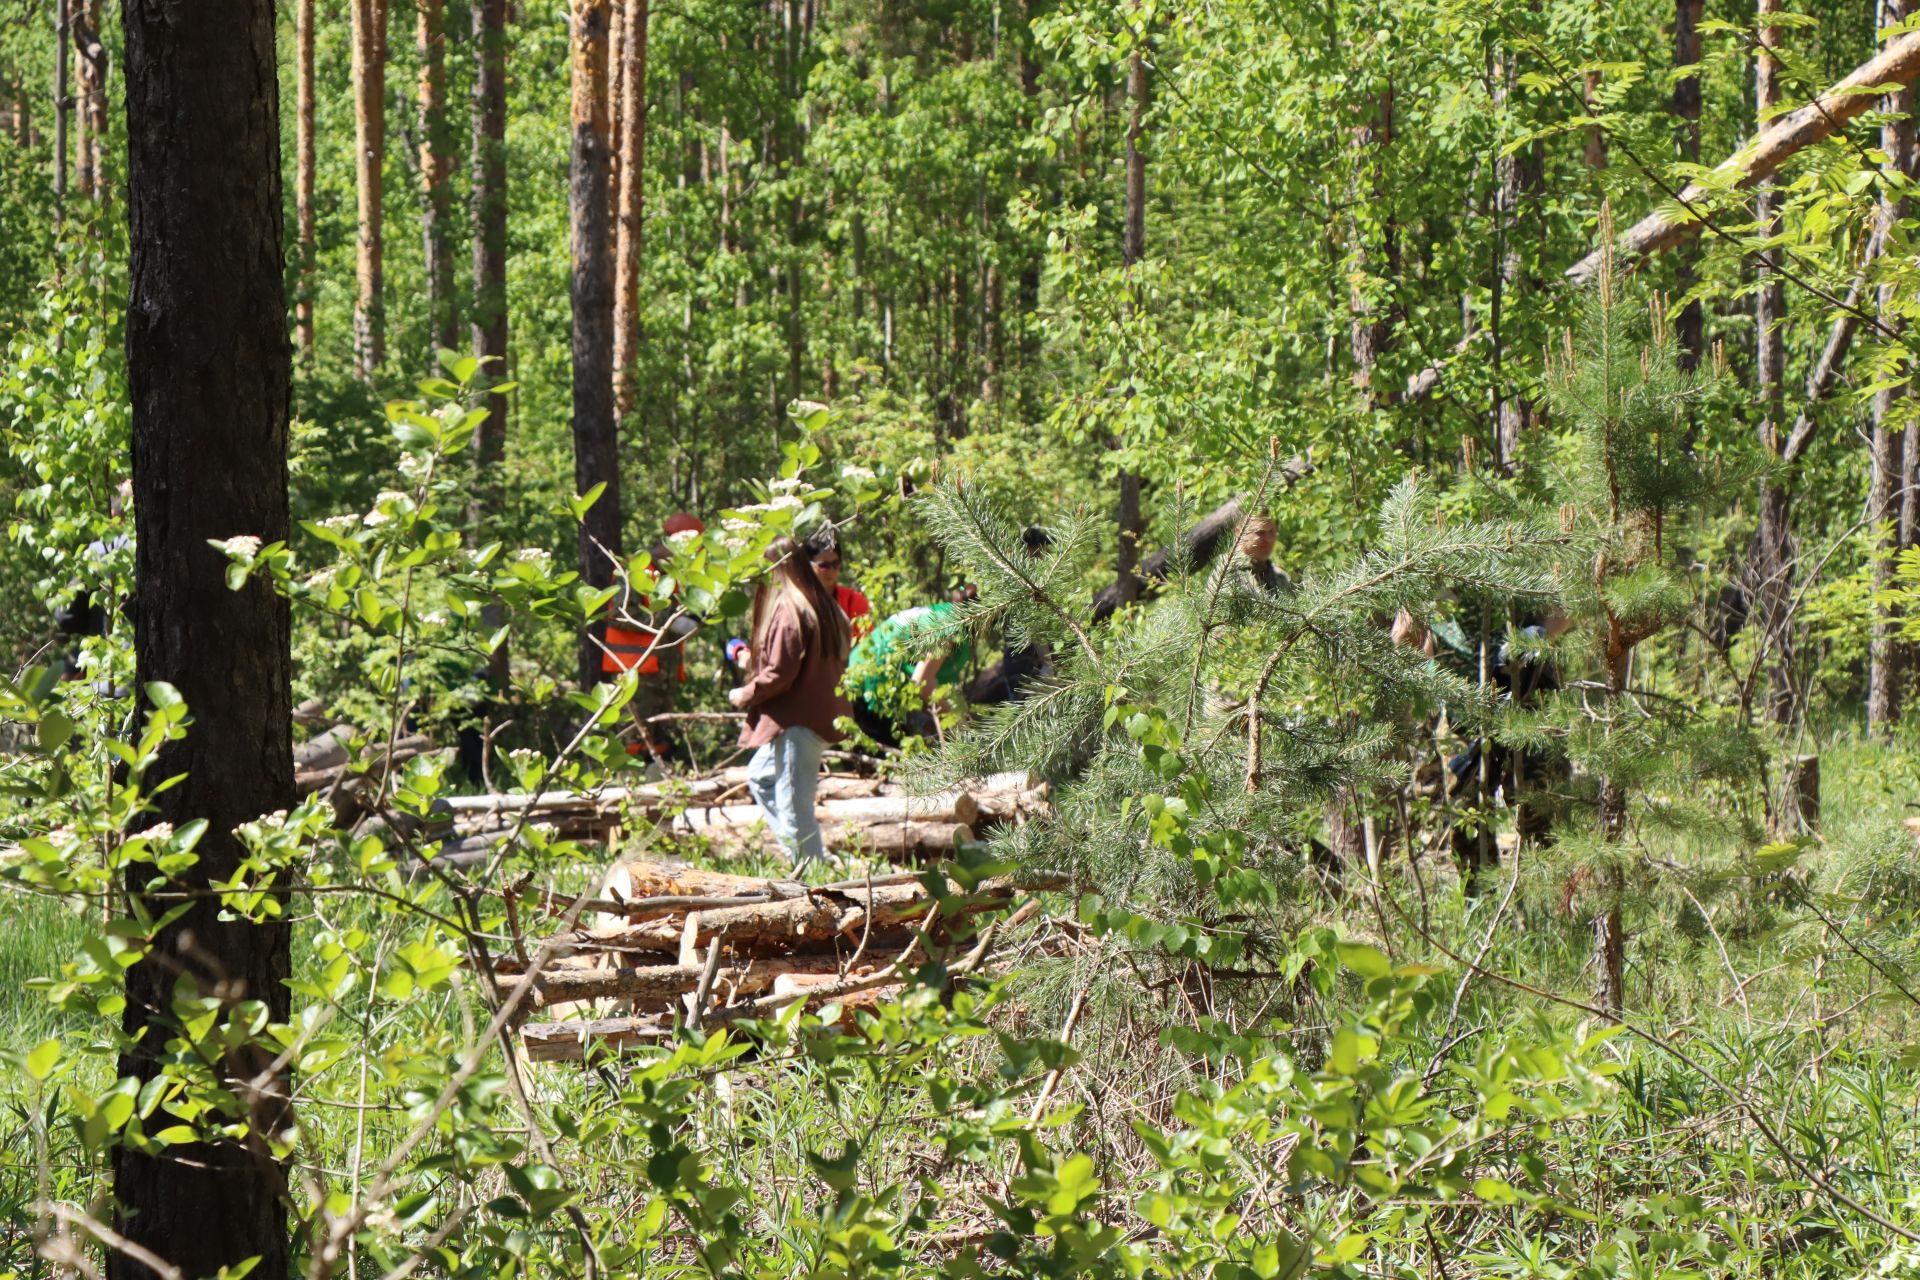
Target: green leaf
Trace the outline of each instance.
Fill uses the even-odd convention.
[[[39,744],[46,751],[57,751],[71,739],[75,730],[75,723],[60,710],[49,710],[42,717],[37,728]]]
[[[1341,942],[1336,944],[1336,951],[1342,965],[1368,980],[1385,976],[1392,972],[1392,964],[1383,953],[1371,945],[1361,943]]]
[[[37,1081],[46,1080],[61,1057],[62,1047],[59,1040],[50,1038],[42,1042],[27,1055],[25,1066],[30,1077]]]

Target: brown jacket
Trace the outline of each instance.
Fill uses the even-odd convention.
[[[745,685],[747,718],[739,738],[739,747],[751,749],[762,746],[790,727],[805,727],[833,742],[841,736],[834,723],[837,717],[851,714],[850,704],[838,694],[837,687],[846,668],[846,660],[829,661],[823,653],[813,625],[789,605],[776,607],[759,645],[765,652],[756,652],[757,671]]]

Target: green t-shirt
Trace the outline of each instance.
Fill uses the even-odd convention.
[[[871,702],[890,672],[910,673],[918,658],[912,639],[946,622],[954,612],[955,606],[945,601],[896,612],[881,622],[855,646],[849,661],[850,674],[863,701]],[[939,669],[936,684],[956,683],[972,657],[971,640],[963,633]]]

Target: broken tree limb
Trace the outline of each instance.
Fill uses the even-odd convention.
[[[619,863],[608,875],[606,896],[638,905],[641,900],[664,897],[731,897],[786,898],[804,895],[809,890],[798,881],[732,874],[652,861],[636,860]]]
[[[539,1008],[599,999],[626,999],[645,1009],[669,1009],[678,997],[697,990],[707,966],[703,963],[691,965],[626,966],[613,968],[549,970],[538,976],[529,1002]],[[717,964],[716,982],[733,997],[761,994],[773,989],[777,981],[787,975],[827,979],[842,977],[842,960],[833,954],[802,954],[790,956],[762,957]]]
[[[1633,225],[1619,240],[1615,252],[1623,258],[1645,257],[1672,247],[1703,227],[1696,210],[1714,191],[1728,186],[1744,189],[1773,176],[1792,155],[1835,134],[1848,122],[1874,106],[1884,85],[1909,85],[1920,73],[1920,32],[1910,32],[1890,41],[1884,49],[1810,103],[1773,120],[1750,143],[1715,167],[1713,186],[1690,182],[1672,205],[1663,206]],[[1588,254],[1565,273],[1575,285],[1586,284],[1599,271],[1605,246]]]
[[[865,851],[899,862],[940,860],[977,841],[973,826],[959,823],[914,821],[893,823],[832,823],[823,825],[823,839],[828,849],[836,853]],[[783,852],[770,828],[759,824],[748,826],[710,826],[696,832],[679,832],[683,836],[697,836],[732,851]]]
[[[715,936],[740,955],[782,954],[819,948],[866,928],[881,929],[913,923],[935,906],[935,900],[923,884],[912,883],[812,893],[809,897],[700,912],[690,943],[699,947]],[[564,956],[588,951],[676,954],[682,949],[684,924],[669,919],[575,931],[554,939],[555,955]],[[991,879],[969,894],[954,887],[939,901],[939,917],[948,919],[1005,905],[1015,888],[1060,888],[1066,883],[1064,876],[1032,875]]]
[[[971,826],[979,817],[980,805],[971,793],[961,791],[929,796],[877,796],[819,801],[815,812],[821,824],[856,825],[910,823],[941,823]],[[673,818],[670,830],[704,832],[716,827],[747,827],[761,821],[764,815],[756,804],[690,808]]]
[[[529,1060],[538,1062],[579,1061],[585,1060],[590,1049],[616,1052],[632,1045],[656,1043],[671,1036],[671,1022],[662,1018],[616,1018],[591,1021],[531,1024],[521,1027],[522,1040]]]
[[[1789,433],[1781,454],[1783,463],[1796,463],[1809,446],[1817,428],[1816,408],[1837,381],[1858,322],[1857,310],[1871,269],[1885,243],[1885,230],[1877,230],[1869,243],[1865,257],[1846,295],[1845,309],[1835,316],[1820,357],[1809,374],[1805,386],[1805,403]]]

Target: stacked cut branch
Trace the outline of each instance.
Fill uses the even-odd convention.
[[[832,1002],[846,1009],[887,999],[924,958],[968,936],[981,915],[1006,909],[1020,896],[1065,886],[1062,876],[996,877],[969,888],[935,873],[901,873],[810,888],[788,880],[742,876],[638,861],[617,867],[607,881],[610,897],[585,904],[613,921],[572,930],[543,944],[549,962],[533,982],[529,1006],[537,1011],[614,1001],[625,1006],[621,1016],[525,1025],[520,1031],[529,1057],[537,1061],[573,1060],[667,1037],[681,1018],[703,1025],[770,1015],[794,1001]],[[502,976],[520,971],[516,961],[504,960],[495,966]],[[974,948],[974,964],[986,954],[984,942]],[[569,907],[555,894],[549,904]]]
[[[440,749],[425,736],[410,735],[389,740],[378,736],[368,740],[351,726],[340,724],[295,747],[294,754],[296,792],[303,797],[324,794],[332,801],[338,826],[349,827],[369,816],[384,778],[408,760]],[[354,743],[364,741],[357,752]]]
[[[455,798],[445,802],[458,837],[478,837],[509,828],[523,819],[537,820],[568,837],[602,837],[613,824],[634,818],[650,821],[669,839],[697,839],[734,851],[774,848],[757,806],[752,802],[744,769],[729,769],[704,777],[579,793],[562,791]],[[848,774],[830,774],[821,778],[816,811],[829,849],[911,862],[939,859],[972,842],[991,825],[1019,823],[1047,806],[1047,787],[1025,774],[998,774],[941,794],[912,796],[899,783]]]

